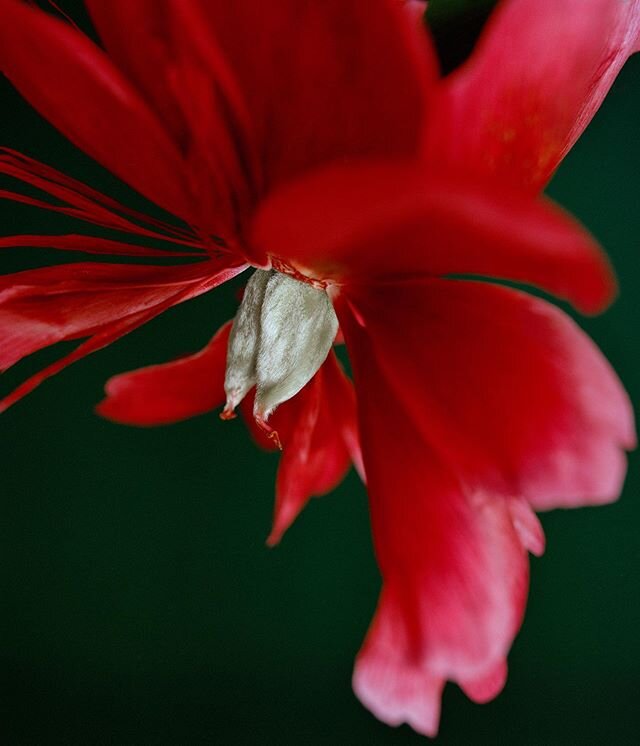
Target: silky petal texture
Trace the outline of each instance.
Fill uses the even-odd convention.
[[[173,423],[209,412],[224,403],[224,391],[223,384],[228,341],[231,321],[220,329],[206,347],[198,353],[164,364],[151,366],[135,371],[116,376],[109,380],[105,386],[106,398],[97,408],[97,412],[105,418],[124,424],[142,426],[152,426]]]
[[[244,267],[222,262],[209,261],[182,267],[166,267],[96,264],[74,264],[26,271],[4,276],[0,285],[0,333],[3,343],[0,359],[0,368],[4,370],[33,352],[60,341],[88,338],[115,340],[121,333],[112,338],[112,331],[133,329],[170,307],[201,294],[237,275]],[[37,374],[0,402],[0,409],[5,409],[34,388],[40,381],[62,368],[55,364],[41,374]],[[91,351],[95,343],[90,339],[77,349]],[[72,352],[67,361],[71,362],[79,356]]]
[[[0,0],[0,69],[40,113],[87,153],[154,202],[177,215],[186,218],[190,213],[188,194],[182,180],[184,172],[181,156],[155,116],[136,92],[102,52],[80,32],[44,12],[16,0]]]
[[[195,1],[173,3],[174,20],[188,30],[188,39],[209,69],[212,80],[223,87],[228,113],[228,127],[241,138],[243,161],[250,165],[253,180],[265,190],[323,162],[370,155],[393,156],[414,154],[417,148],[427,100],[437,75],[436,58],[425,33],[420,33],[404,9],[393,0],[326,0],[321,4],[307,0],[283,0],[275,4],[257,4],[251,0],[239,0],[234,3]]]
[[[498,689],[495,672],[502,664],[523,616],[528,582],[528,564],[525,550],[514,527],[507,500],[469,486],[447,466],[429,440],[419,407],[405,400],[407,385],[387,370],[367,328],[362,327],[346,305],[337,307],[354,367],[364,462],[367,473],[374,542],[384,584],[374,622],[356,662],[354,677],[355,694],[380,718],[394,725],[404,720],[420,731],[433,736],[437,727],[440,690],[445,679],[457,680],[479,698]],[[412,399],[420,399],[428,384],[425,380],[421,390],[411,392]]]
[[[591,120],[626,60],[640,46],[640,0],[511,0],[503,0],[492,15],[474,52],[464,66],[444,80],[426,128],[425,155],[430,162],[493,179],[520,189],[538,191],[546,185],[558,165]]]
[[[367,337],[378,362],[431,443],[445,461],[467,484],[509,497],[523,497],[536,509],[605,503],[617,499],[627,470],[624,450],[635,447],[633,412],[628,397],[606,359],[568,316],[546,302],[511,289],[487,283],[456,280],[423,280],[348,290],[349,305],[366,327]]]
[[[379,278],[413,277],[417,275],[468,274],[484,275],[530,283],[566,299],[585,312],[599,311],[614,297],[616,285],[608,260],[591,236],[578,223],[546,199],[535,200],[495,187],[454,180],[408,165],[371,163],[353,167],[332,167],[320,170],[279,190],[262,204],[252,226],[251,241],[259,250],[276,257],[311,277],[347,282]]]

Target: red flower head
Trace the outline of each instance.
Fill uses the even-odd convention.
[[[601,102],[618,70],[639,42],[640,0],[593,0],[586,14],[583,0],[504,0],[493,15],[471,59],[455,73],[440,81],[430,39],[398,0],[282,0],[265,4],[242,0],[86,0],[105,52],[70,25],[18,0],[0,0],[0,68],[39,111],[81,148],[138,191],[182,221],[176,225],[146,217],[23,155],[2,150],[0,171],[43,192],[55,201],[6,190],[0,196],[58,212],[131,236],[131,241],[74,235],[6,237],[2,246],[42,246],[87,254],[144,258],[147,264],[81,262],[7,275],[0,291],[0,365],[5,369],[25,356],[60,340],[83,340],[74,352],[27,381],[0,404],[3,409],[74,360],[109,344],[167,309],[254,267],[234,323],[219,330],[205,349],[191,357],[112,378],[99,411],[114,420],[143,425],[167,423],[214,409],[226,400],[225,417],[248,395],[247,420],[263,443],[283,446],[271,543],[276,543],[310,496],[330,491],[353,461],[367,478],[375,546],[383,581],[377,612],[354,671],[357,696],[382,720],[433,735],[438,728],[441,687],[452,679],[476,702],[494,698],[505,682],[507,653],[522,620],[528,581],[527,551],[542,554],[545,539],[533,510],[610,502],[619,495],[625,471],[624,451],[635,444],[629,400],[602,354],[566,315],[545,301],[487,279],[513,280],[541,288],[590,313],[606,307],[616,288],[606,257],[584,229],[539,193]],[[339,324],[353,366],[355,390],[331,349]],[[200,260],[176,266],[148,262],[176,255]],[[144,238],[166,248],[144,248]]]

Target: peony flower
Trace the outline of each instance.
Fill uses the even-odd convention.
[[[479,703],[495,697],[505,682],[507,652],[522,621],[528,586],[528,552],[542,554],[545,538],[534,511],[610,502],[618,497],[626,469],[624,451],[636,444],[631,409],[623,389],[603,356],[567,315],[545,301],[497,282],[508,279],[543,289],[590,314],[604,309],[616,292],[607,259],[585,229],[540,193],[596,110],[626,58],[639,46],[639,0],[594,0],[587,15],[580,0],[503,0],[467,64],[441,81],[429,38],[398,0],[283,0],[269,4],[208,0],[86,0],[105,52],[71,25],[18,0],[0,0],[0,68],[33,105],[80,148],[179,221],[147,217],[24,155],[5,149],[0,153],[0,172],[33,188],[26,193],[5,189],[0,197],[70,216],[114,232],[114,237],[10,235],[0,245],[45,247],[111,258],[5,274],[0,291],[0,366],[7,368],[32,352],[62,340],[83,340],[73,352],[29,379],[0,403],[3,410],[65,366],[127,334],[173,305],[189,300],[254,267],[234,321],[217,331],[205,349],[189,357],[114,377],[98,410],[111,419],[140,426],[167,423],[213,410],[227,401],[222,415],[229,418],[238,404],[260,444],[282,448],[271,542],[276,543],[311,496],[325,493],[339,482],[352,461],[367,479],[376,552],[383,581],[378,608],[355,667],[353,683],[358,697],[381,720],[433,735],[437,732],[442,687],[450,679]],[[354,387],[331,348],[343,338],[354,370]]]

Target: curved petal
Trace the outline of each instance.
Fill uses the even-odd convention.
[[[6,275],[0,278],[0,369],[4,370],[29,354],[60,341],[89,338],[76,352],[32,377],[0,402],[1,412],[34,388],[42,380],[81,356],[106,345],[172,306],[201,294],[237,275],[245,267],[212,260],[182,267],[164,267],[86,263],[56,266]]]
[[[635,447],[633,412],[623,388],[605,358],[571,319],[550,304],[509,288],[468,281],[422,280],[377,286],[372,290],[348,287],[348,302],[362,321],[378,361],[405,407],[413,413],[425,437],[467,484],[509,497],[522,496],[536,509],[604,503],[617,499],[627,469],[623,450]]]
[[[105,418],[124,424],[143,426],[163,425],[176,422],[209,412],[224,403],[224,377],[228,340],[231,321],[220,329],[204,349],[197,353],[165,364],[151,366],[113,377],[105,384],[106,398],[97,406],[97,412]]]
[[[493,672],[500,668],[521,622],[526,599],[528,572],[526,552],[513,525],[507,499],[492,496],[458,478],[426,436],[419,404],[412,405],[397,391],[412,384],[392,376],[380,358],[379,346],[370,344],[372,334],[343,306],[340,314],[354,368],[365,467],[367,471],[374,542],[384,584],[374,622],[356,662],[353,685],[359,697],[380,718],[395,725],[405,720],[421,732],[434,736],[437,727],[440,692],[445,679],[457,680],[478,698],[498,693],[499,683]],[[428,384],[425,380],[420,391],[410,391],[410,397],[420,400]]]
[[[43,116],[86,152],[140,192],[164,208],[186,219],[191,211],[188,195],[183,179],[184,169],[180,155],[155,116],[127,81],[100,50],[81,33],[46,13],[17,0],[0,0],[0,69]]]
[[[353,388],[334,353],[330,352],[325,362],[313,378],[296,396],[280,405],[271,417],[269,423],[283,449],[276,484],[276,498],[272,530],[267,540],[270,546],[277,544],[311,497],[324,495],[332,490],[342,481],[352,462],[363,476]],[[264,431],[255,423],[253,416],[253,403],[251,395],[241,404],[241,411],[253,436],[261,447],[271,450],[275,448],[274,438],[266,436]]]
[[[627,58],[640,47],[640,0],[594,0],[587,5],[581,0],[503,0],[488,22],[475,51],[465,65],[444,81],[427,126],[425,150],[429,161],[494,179],[517,188],[536,191],[544,187],[560,162],[591,120]]]
[[[152,0],[84,0],[90,16],[111,59],[117,64],[128,80],[132,82],[169,131],[177,144],[185,145],[188,136],[183,113],[175,97],[172,77],[175,73],[173,61],[170,3]]]
[[[262,203],[253,224],[252,241],[259,251],[274,255],[308,276],[344,282],[381,278],[413,277],[419,274],[477,274],[531,283],[570,301],[583,311],[595,312],[612,300],[616,285],[608,261],[593,239],[579,224],[547,200],[536,200],[501,188],[460,181],[426,171],[421,167],[392,163],[369,163],[354,167],[333,167],[319,170],[284,187]]]
[[[203,66],[209,68],[212,81],[222,87],[230,124],[242,141],[241,148],[245,162],[251,164],[254,182],[268,188],[326,161],[370,155],[408,155],[416,152],[426,100],[436,79],[437,64],[425,34],[420,32],[410,17],[395,0],[326,0],[321,3],[286,0],[269,4],[257,4],[251,0],[238,0],[232,3],[198,1],[173,3],[175,20],[183,24]]]

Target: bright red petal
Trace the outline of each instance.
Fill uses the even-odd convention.
[[[276,482],[276,499],[272,532],[267,541],[270,546],[277,544],[311,497],[323,495],[335,488],[342,480],[350,467],[353,458],[358,463],[358,455],[352,456],[354,446],[359,451],[353,386],[344,373],[332,351],[327,360],[309,384],[295,397],[277,410],[270,423],[282,439],[283,451]],[[279,409],[286,410],[280,415],[284,420],[282,428],[278,419]]]
[[[593,117],[625,61],[640,44],[640,0],[563,0],[506,0],[499,4],[473,54],[465,65],[444,81],[433,116],[428,121],[426,155],[431,162],[496,179],[505,184],[534,191],[543,188],[560,162]]]
[[[21,272],[0,277],[0,368],[5,369],[31,353],[60,341],[91,338],[66,360],[66,364],[78,358],[81,351],[86,354],[109,343],[168,308],[205,292],[238,274],[244,267],[209,261],[181,267],[167,267],[97,264],[72,264]],[[51,368],[35,376],[0,402],[2,410],[33,389],[39,382],[65,366],[55,363]]]
[[[164,208],[182,217],[190,216],[191,208],[183,178],[184,170],[179,152],[166,134],[159,121],[127,81],[96,46],[72,27],[41,11],[16,0],[0,0],[0,69],[38,110],[77,145],[132,186]]]
[[[380,718],[395,725],[404,720],[422,732],[433,736],[437,728],[440,689],[446,678],[467,686],[478,697],[498,690],[495,674],[489,681],[489,675],[502,665],[522,618],[527,593],[528,567],[526,552],[513,525],[507,500],[487,493],[457,478],[439,454],[440,444],[428,440],[419,404],[429,387],[427,367],[420,391],[411,390],[411,383],[391,373],[379,358],[377,346],[371,346],[371,334],[343,307],[341,319],[354,366],[364,460],[367,472],[374,540],[383,583],[378,610],[353,674],[357,696]],[[399,387],[406,391],[415,403],[400,393]]]
[[[349,301],[364,325],[377,360],[407,410],[412,412],[425,437],[467,484],[507,496],[524,496],[536,509],[610,502],[618,497],[627,467],[623,451],[635,445],[633,414],[628,398],[609,364],[585,334],[564,313],[544,301],[502,286],[466,281],[426,280],[376,286],[374,290],[348,289]]]
[[[277,479],[273,526],[267,542],[271,546],[277,544],[311,497],[323,495],[335,488],[343,478],[353,462],[362,478],[364,477],[355,409],[355,396],[352,384],[345,374],[335,355],[332,351],[323,365],[313,378],[295,397],[279,406],[269,420],[270,427],[275,431],[282,446],[282,453]],[[241,405],[241,411],[252,435],[260,446],[269,450],[276,450],[277,446],[253,420],[253,397],[249,396]]]
[[[608,261],[593,239],[579,224],[547,200],[536,200],[497,187],[461,182],[412,166],[373,163],[356,167],[337,167],[322,169],[279,190],[262,204],[254,222],[252,240],[259,251],[274,255],[312,277],[335,279],[339,282],[449,274],[472,274],[511,279],[539,286],[574,303],[579,309],[593,313],[607,304],[615,293],[615,282]]]
[[[98,413],[110,420],[129,425],[150,426],[173,423],[208,412],[225,403],[224,379],[230,322],[220,329],[205,348],[196,354],[164,364],[151,366],[135,371],[118,375],[108,381],[105,388],[107,396],[97,407]]]

